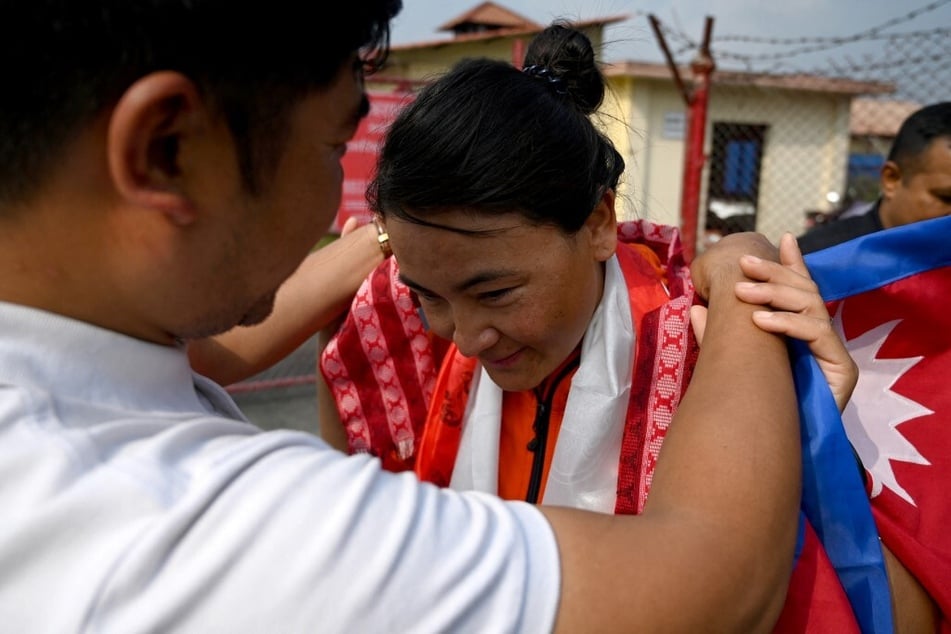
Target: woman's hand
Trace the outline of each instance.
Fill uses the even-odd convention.
[[[825,303],[809,273],[794,237],[787,233],[781,239],[779,253],[780,263],[747,254],[738,257],[739,267],[749,280],[735,283],[735,295],[742,301],[771,308],[753,313],[754,323],[765,331],[786,335],[806,342],[819,364],[830,387],[840,411],[845,408],[858,379],[858,369],[837,332],[833,328]],[[698,341],[702,340],[706,311],[701,307],[694,307],[691,318]]]

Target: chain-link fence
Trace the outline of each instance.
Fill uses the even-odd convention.
[[[923,105],[951,100],[951,27],[895,33],[887,31],[919,13],[946,4],[946,0],[894,19],[886,24],[852,36],[758,41],[787,48],[782,52],[739,55],[729,53],[729,46],[756,39],[731,36],[713,40],[713,54],[718,66],[733,65],[744,72],[714,72],[710,94],[705,168],[699,207],[700,224],[706,231],[700,240],[715,240],[719,235],[739,230],[758,230],[774,240],[786,230],[798,235],[816,223],[832,222],[844,214],[851,215],[870,205],[878,197],[879,172],[902,120]],[[822,65],[791,67],[791,62],[800,56],[822,54]],[[788,86],[769,86],[763,79],[780,77],[802,83],[799,90],[791,93]],[[858,58],[849,50],[861,45],[864,51]]]

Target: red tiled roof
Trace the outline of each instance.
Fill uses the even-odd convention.
[[[442,47],[448,45],[466,42],[489,40],[500,38],[535,35],[546,27],[530,21],[529,25],[506,27],[478,32],[457,34],[453,37],[403,44],[395,44],[390,47],[394,51],[400,51]],[[582,29],[594,26],[602,26],[627,20],[629,15],[616,15],[583,20],[571,21],[572,26]]]
[[[495,27],[522,28],[536,28],[541,30],[541,26],[531,20],[493,2],[484,2],[469,11],[451,20],[437,29],[441,31],[452,31],[461,24],[477,24]]]

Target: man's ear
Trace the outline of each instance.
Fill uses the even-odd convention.
[[[606,261],[614,255],[617,245],[617,221],[615,209],[615,203],[616,195],[614,189],[607,189],[596,206],[585,222],[585,227],[589,230],[593,250],[596,257],[599,261]]]
[[[902,177],[901,168],[893,161],[886,161],[883,165],[880,172],[880,186],[883,197],[887,198],[891,198],[894,193],[898,188],[901,182]]]
[[[182,74],[168,70],[145,75],[129,87],[116,105],[110,118],[107,143],[107,156],[110,173],[116,190],[121,197],[139,207],[160,211],[176,224],[189,225],[195,219],[195,211],[183,189],[181,151],[182,143],[197,131],[205,115],[203,102],[194,83]]]

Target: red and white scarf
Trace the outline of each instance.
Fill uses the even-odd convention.
[[[663,437],[687,383],[697,350],[689,326],[689,308],[694,296],[677,229],[640,220],[618,224],[619,242],[648,246],[663,263],[663,280],[643,258],[621,247],[620,258],[609,263],[602,302],[586,333],[581,366],[574,380],[544,501],[607,511],[639,512],[645,501]],[[335,397],[351,451],[366,451],[379,456],[388,470],[405,470],[413,465],[437,376],[433,347],[441,342],[428,336],[407,288],[399,282],[395,261],[388,260],[369,276],[357,294],[350,314],[321,357],[321,367]],[[494,425],[466,425],[477,444],[455,438],[463,464],[474,465],[469,458],[478,449],[480,468],[466,476],[448,464],[449,473],[460,473],[456,486],[494,489],[497,473],[486,471],[485,456],[498,455],[497,421]],[[500,392],[488,378],[476,379],[472,414],[492,411],[491,402],[500,401]],[[671,297],[660,307],[632,306],[645,282],[664,286]],[[643,331],[635,337],[632,326],[632,310],[639,313]],[[442,407],[469,408],[464,397],[462,403],[441,403]],[[453,462],[457,452],[449,450]]]

